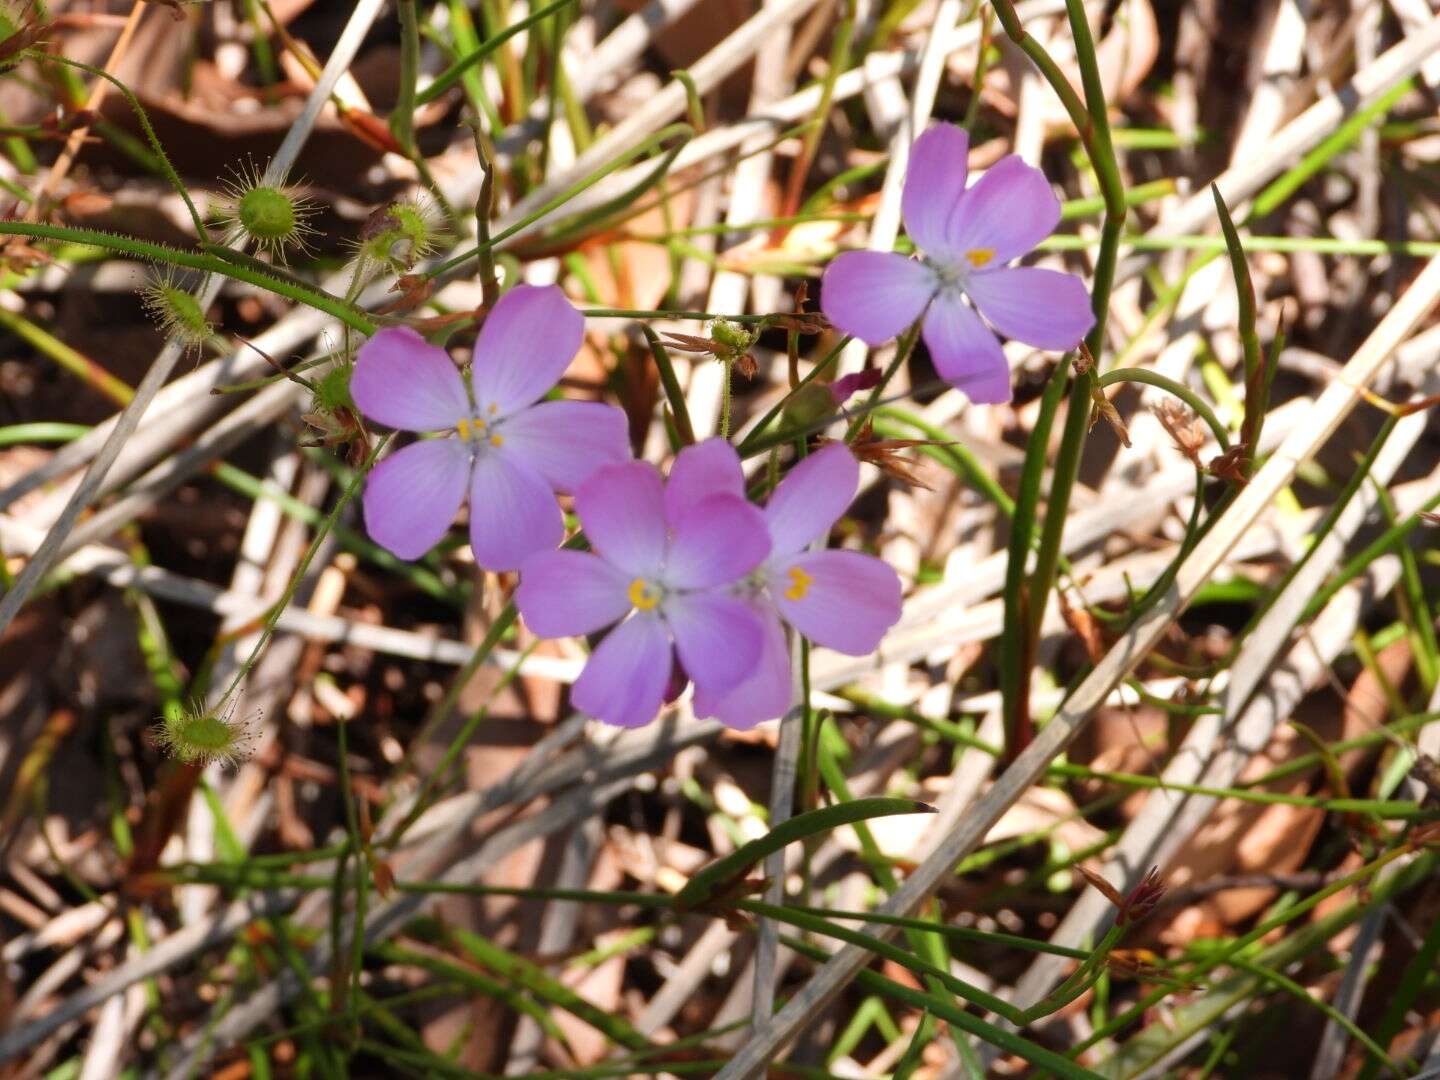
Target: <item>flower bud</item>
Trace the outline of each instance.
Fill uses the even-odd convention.
[[[749,350],[756,340],[757,335],[746,329],[743,325],[724,319],[715,319],[710,327],[711,339],[733,353],[738,354]]]
[[[813,382],[796,389],[784,409],[785,427],[807,430],[830,418],[837,411],[837,404],[829,385]]]

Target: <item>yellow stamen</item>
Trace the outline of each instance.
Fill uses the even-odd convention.
[[[503,445],[504,440],[502,436],[498,434],[492,434],[489,438],[489,443],[494,447],[499,447]]]
[[[469,441],[473,438],[474,423],[468,418],[461,418],[456,423],[456,429],[461,439]]]
[[[979,248],[969,250],[965,255],[973,268],[980,269],[984,267],[994,259],[996,253],[993,248]]]
[[[798,601],[804,598],[813,582],[813,577],[800,567],[794,566],[787,571],[792,585],[783,592],[786,598],[794,601]]]
[[[495,416],[498,412],[498,404],[492,403],[487,408],[488,415]]]
[[[656,607],[660,599],[659,591],[643,578],[636,578],[631,583],[628,589],[628,596],[631,602],[638,610],[647,611]]]

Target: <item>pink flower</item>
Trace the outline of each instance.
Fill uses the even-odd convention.
[[[1011,399],[1009,369],[997,338],[962,296],[1001,334],[1043,349],[1072,350],[1095,323],[1085,285],[1074,275],[1041,268],[1004,266],[1032,249],[1055,229],[1060,217],[1060,205],[1043,174],[1014,155],[1001,160],[967,191],[968,135],[964,129],[942,123],[916,139],[902,195],[902,214],[909,236],[924,253],[917,261],[889,252],[846,252],[833,259],[822,278],[821,308],[835,326],[873,346],[896,336],[923,315],[922,334],[939,374],[978,403],[1001,403]]]
[[[447,431],[456,436],[417,442],[382,460],[368,476],[363,502],[369,536],[400,558],[413,559],[427,552],[446,534],[469,489],[471,544],[477,564],[493,570],[515,569],[531,554],[559,545],[565,532],[555,493],[572,491],[598,467],[630,458],[626,417],[618,408],[598,403],[539,400],[557,383],[577,351],[583,335],[583,318],[557,287],[515,286],[498,301],[483,325],[474,350],[470,394],[448,354],[405,326],[381,329],[359,349],[350,387],[357,408],[370,420],[409,432]]]
[[[814,642],[852,656],[872,653],[901,613],[901,584],[894,570],[882,560],[857,552],[838,550],[808,551],[809,544],[825,536],[855,497],[860,467],[845,445],[833,442],[796,465],[775,489],[762,513],[770,542],[769,556],[741,587],[763,628],[762,652],[751,676],[727,694],[697,683],[694,708],[698,716],[714,715],[728,725],[742,729],[785,714],[792,699],[790,661],[782,620]],[[682,506],[715,497],[714,492],[742,493],[744,481],[738,456],[727,442],[713,438],[681,451],[671,471],[667,498]]]
[[[750,674],[761,654],[763,626],[751,607],[726,591],[763,561],[771,548],[763,517],[741,494],[692,491],[663,484],[658,470],[645,462],[602,467],[575,492],[575,508],[594,553],[564,550],[541,553],[526,561],[514,600],[531,631],[545,637],[588,634],[618,622],[591,655],[571,693],[575,707],[605,722],[626,727],[641,726],[653,718],[666,697],[676,656],[701,695],[725,695]]]

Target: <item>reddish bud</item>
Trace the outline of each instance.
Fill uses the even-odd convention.
[[[1166,885],[1160,880],[1157,867],[1152,866],[1140,883],[1124,898],[1117,921],[1120,926],[1127,926],[1140,922],[1150,914],[1158,904],[1166,891]]]
[[[829,385],[830,391],[836,405],[842,405],[854,394],[872,389],[880,383],[881,372],[877,367],[841,377]]]

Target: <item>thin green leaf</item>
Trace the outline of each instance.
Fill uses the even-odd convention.
[[[877,817],[936,812],[935,808],[918,801],[900,798],[874,797],[814,810],[790,819],[769,832],[699,871],[676,896],[676,904],[682,909],[693,909],[713,899],[718,893],[741,877],[767,856],[799,840],[849,824]]]

